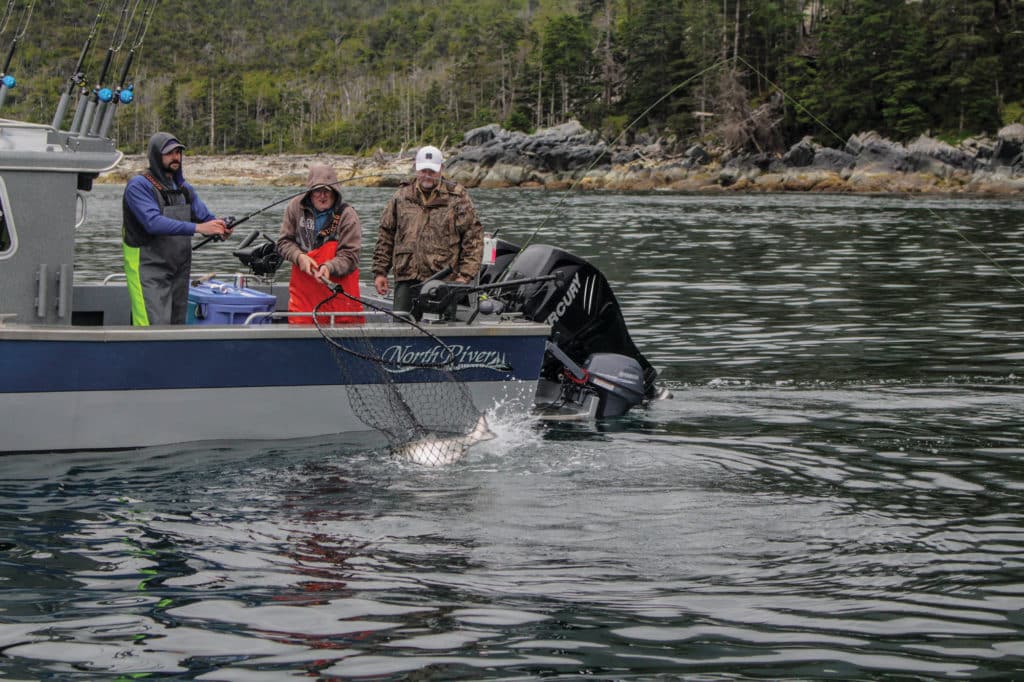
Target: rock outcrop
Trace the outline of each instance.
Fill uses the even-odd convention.
[[[529,135],[491,125],[469,131],[447,165],[450,176],[469,186],[494,187],[523,186],[603,188],[621,190],[668,189],[698,191],[733,190],[770,191],[815,191],[1024,193],[1024,126],[1015,124],[1000,130],[995,140],[973,138],[955,146],[923,135],[906,146],[871,132],[851,136],[841,150],[823,146],[806,137],[781,155],[761,154],[734,155],[692,145],[681,155],[668,154],[657,143],[639,147],[614,148],[574,121]]]
[[[633,146],[613,146],[575,121],[529,134],[507,130],[496,124],[467,131],[461,144],[447,151],[446,175],[470,187],[534,187],[550,189],[665,190],[705,192],[734,191],[798,191],[900,193],[952,193],[1006,195],[1024,194],[1024,124],[1013,124],[1002,128],[994,138],[969,138],[955,146],[924,135],[905,145],[871,131],[851,136],[841,149],[823,146],[806,137],[781,154],[735,154],[694,143],[679,154],[657,139]],[[393,186],[412,173],[413,149],[391,154],[379,150],[370,157],[332,155],[226,156],[222,157],[186,156],[186,176],[195,183],[299,185],[305,181],[307,167],[314,162],[332,163],[351,186]],[[146,163],[142,156],[129,157],[100,181],[121,182]]]

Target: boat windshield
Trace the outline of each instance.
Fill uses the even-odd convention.
[[[17,245],[17,234],[12,215],[10,211],[10,202],[4,177],[0,175],[0,259],[6,258],[12,254]]]
[[[0,256],[11,250],[12,244],[11,232],[8,227],[7,212],[6,207],[0,198]]]
[[[15,219],[11,209],[11,203],[4,176],[0,174],[0,260],[11,257],[18,248],[18,233]]]

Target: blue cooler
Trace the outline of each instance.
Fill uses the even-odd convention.
[[[188,295],[187,323],[206,325],[244,324],[250,314],[262,312],[273,313],[277,301],[276,297],[250,288],[238,288],[215,279],[211,279],[198,285],[191,286]],[[271,317],[252,320],[252,324],[269,324]]]

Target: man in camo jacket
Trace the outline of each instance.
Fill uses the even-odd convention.
[[[474,206],[464,186],[443,178],[443,155],[437,147],[425,146],[418,150],[415,162],[415,177],[403,183],[388,202],[381,217],[372,265],[375,289],[383,296],[389,291],[388,274],[392,271],[395,282],[394,307],[396,311],[410,311],[413,291],[421,282],[448,266],[453,268],[449,280],[467,284],[480,271],[483,248],[483,231]]]

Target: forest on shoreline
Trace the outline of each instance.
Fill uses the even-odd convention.
[[[135,101],[119,107],[112,133],[123,150],[139,153],[152,131],[173,130],[194,152],[208,154],[372,154],[382,149],[394,153],[427,142],[452,147],[469,129],[493,123],[527,133],[575,119],[607,140],[679,151],[695,143],[748,153],[781,153],[808,135],[822,145],[841,147],[850,135],[869,130],[905,142],[924,134],[953,143],[1024,119],[1024,2],[1017,0],[463,0],[361,2],[357,0],[239,0],[156,3],[142,42],[137,40],[148,0],[38,0],[9,68],[19,84],[8,91],[2,116],[50,123],[61,91],[72,89],[70,77],[92,26],[96,37],[83,67],[85,91],[132,85]],[[14,3],[0,46],[7,47],[21,26],[25,3]],[[118,79],[130,54],[135,62],[123,84]],[[98,83],[105,55],[112,56],[107,78]],[[117,51],[117,27],[127,20]]]

